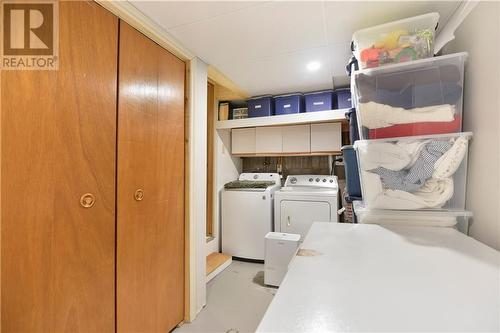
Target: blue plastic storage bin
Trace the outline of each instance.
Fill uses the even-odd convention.
[[[359,174],[358,162],[356,152],[352,145],[347,146],[343,146],[341,149],[344,159],[344,163],[346,183],[346,188],[347,192],[351,198],[361,198],[362,196]]]
[[[274,114],[274,106],[273,97],[270,95],[261,96],[253,97],[247,100],[248,106],[248,118],[256,117],[260,117],[271,116]]]
[[[275,111],[275,115],[293,114],[298,113],[304,112],[303,101],[303,94],[299,93],[289,94],[279,95],[274,97]]]
[[[308,93],[304,94],[305,100],[305,112],[311,112],[331,110],[334,108],[333,101],[333,90],[323,90],[325,91],[320,91]]]
[[[334,91],[336,102],[336,108],[339,109],[345,109],[352,108],[351,93],[350,89],[348,88],[344,88],[346,89],[338,89]]]

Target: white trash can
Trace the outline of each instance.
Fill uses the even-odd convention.
[[[265,237],[265,266],[264,283],[267,285],[276,286],[280,285],[287,271],[289,263],[297,251],[300,239],[300,234],[294,234],[275,232],[269,232]]]

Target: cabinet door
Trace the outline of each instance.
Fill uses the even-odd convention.
[[[267,153],[282,153],[283,146],[282,143],[282,127],[256,127],[256,153],[260,154]]]
[[[243,129],[233,129],[231,132],[231,150],[232,154],[254,154],[256,151],[256,128],[245,128]]]
[[[117,18],[93,2],[60,1],[59,6],[59,71],[3,71],[1,82],[2,117],[1,144],[1,224],[1,332],[115,332],[115,186],[116,108],[118,22]],[[83,208],[79,199],[87,193],[89,208]]]
[[[341,123],[326,123],[322,124],[311,124],[311,152],[340,152],[341,148],[341,136],[342,132],[341,127]]]
[[[117,248],[117,332],[168,332],[183,320],[184,298],[184,86],[185,66],[183,62],[125,23],[120,21],[118,139]]]
[[[313,222],[331,222],[331,207],[328,202],[312,201],[303,201],[285,200],[281,202],[280,213],[281,218],[280,225],[280,232],[286,233],[301,234],[301,241],[303,241]]]
[[[282,132],[283,150],[284,153],[310,153],[311,145],[310,147],[311,140],[310,125],[299,125],[297,126],[286,126],[282,128]]]

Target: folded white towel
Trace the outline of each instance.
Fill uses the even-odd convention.
[[[434,166],[433,178],[447,178],[452,176],[456,172],[465,156],[468,146],[468,138],[461,136],[456,139],[452,147],[439,158],[436,162]]]
[[[361,164],[364,170],[372,170],[379,167],[383,167],[390,170],[397,171],[404,169],[409,166],[413,165],[418,158],[422,149],[431,140],[413,140],[415,141],[396,142],[398,143],[386,142],[376,142],[358,146],[359,155],[361,159]]]
[[[389,105],[376,103],[376,102],[358,103],[358,110],[360,114],[360,120],[362,125],[370,129],[387,127],[398,124],[404,124],[420,122],[449,122],[454,120],[455,110],[455,106],[447,104],[419,108],[407,109],[397,107],[393,107]]]
[[[361,165],[364,170],[370,170],[382,167],[392,170],[397,171],[401,170],[408,166],[412,159],[404,148],[396,144],[385,142],[381,142],[379,143],[372,143],[358,147],[359,155],[361,159]]]

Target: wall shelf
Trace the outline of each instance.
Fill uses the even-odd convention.
[[[314,112],[274,116],[227,120],[223,121],[217,121],[215,128],[219,130],[226,129],[253,127],[278,126],[287,125],[309,124],[327,122],[345,121],[345,113],[349,111],[349,109],[339,109],[337,110],[333,110]]]
[[[322,152],[300,153],[265,153],[243,154],[232,154],[232,156],[241,157],[285,157],[306,156],[338,156],[342,155],[342,152],[337,151],[334,151],[330,152]]]

